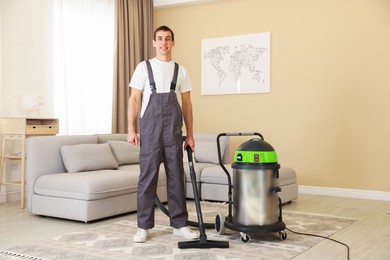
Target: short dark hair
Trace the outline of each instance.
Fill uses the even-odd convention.
[[[174,34],[172,30],[167,26],[164,25],[159,27],[154,31],[154,40],[156,40],[156,33],[160,31],[168,31],[170,32],[172,37],[172,41],[174,41]]]

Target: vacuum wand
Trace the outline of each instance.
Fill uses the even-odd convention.
[[[196,184],[196,176],[193,163],[192,152],[191,147],[187,145],[186,149],[188,158],[190,173],[191,180],[193,191],[196,209],[199,227],[200,236],[199,240],[178,242],[178,247],[182,249],[193,248],[228,248],[230,244],[226,241],[217,241],[207,240],[207,236],[205,232],[202,213],[199,196]]]
[[[191,180],[195,180],[195,181],[192,181],[192,187],[194,191],[194,196],[195,198],[199,198],[198,190],[197,189],[196,184],[196,176],[194,168],[193,160],[192,155],[192,151],[190,147],[188,145],[187,148],[188,161],[189,165],[190,173]],[[205,229],[203,223],[203,219],[200,202],[199,199],[197,200],[195,200],[195,204],[196,208],[198,223],[199,224],[200,238],[202,241],[202,236],[206,237],[207,240],[207,238],[205,234]]]

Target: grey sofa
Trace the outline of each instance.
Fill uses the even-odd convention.
[[[86,222],[130,212],[137,211],[137,203],[136,199],[139,169],[138,159],[139,153],[139,148],[127,143],[125,134],[108,134],[104,135],[52,136],[39,136],[27,138],[27,147],[26,176],[27,186],[26,195],[28,211],[34,214],[69,219]],[[227,185],[224,181],[225,177],[218,163],[216,140],[217,134],[195,134],[196,147],[194,155],[195,162],[194,164],[197,177],[197,185],[201,199],[215,201],[227,201]],[[293,177],[288,185],[293,185],[294,189],[284,191],[283,186],[280,194],[284,203],[297,198],[297,188],[295,172],[292,171]],[[157,193],[162,202],[167,201],[165,171],[163,165],[160,170]],[[229,138],[224,136],[221,140],[222,159],[226,165],[229,161]],[[183,156],[186,177],[187,198],[192,199],[193,195],[187,160],[187,156]],[[282,173],[279,178],[281,184],[285,178]]]

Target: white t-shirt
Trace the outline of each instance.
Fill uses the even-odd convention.
[[[171,84],[174,72],[174,61],[166,62],[161,61],[156,58],[150,59],[150,61],[156,86],[156,93],[165,93],[170,92]],[[151,92],[150,85],[146,63],[147,62],[143,61],[138,64],[132,76],[129,86],[136,89],[143,91],[142,99],[141,114],[140,116],[142,117],[147,106],[149,101]],[[192,90],[192,86],[188,72],[184,67],[180,65],[178,73],[178,77],[175,91],[181,93],[187,92]]]

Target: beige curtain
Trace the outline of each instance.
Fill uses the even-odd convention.
[[[142,61],[151,58],[153,53],[152,40],[153,42],[153,0],[116,0],[116,20],[115,24],[116,28],[115,39],[114,75],[113,110],[112,133],[127,133],[127,109],[128,99],[131,91],[128,86],[133,72],[137,64]]]

